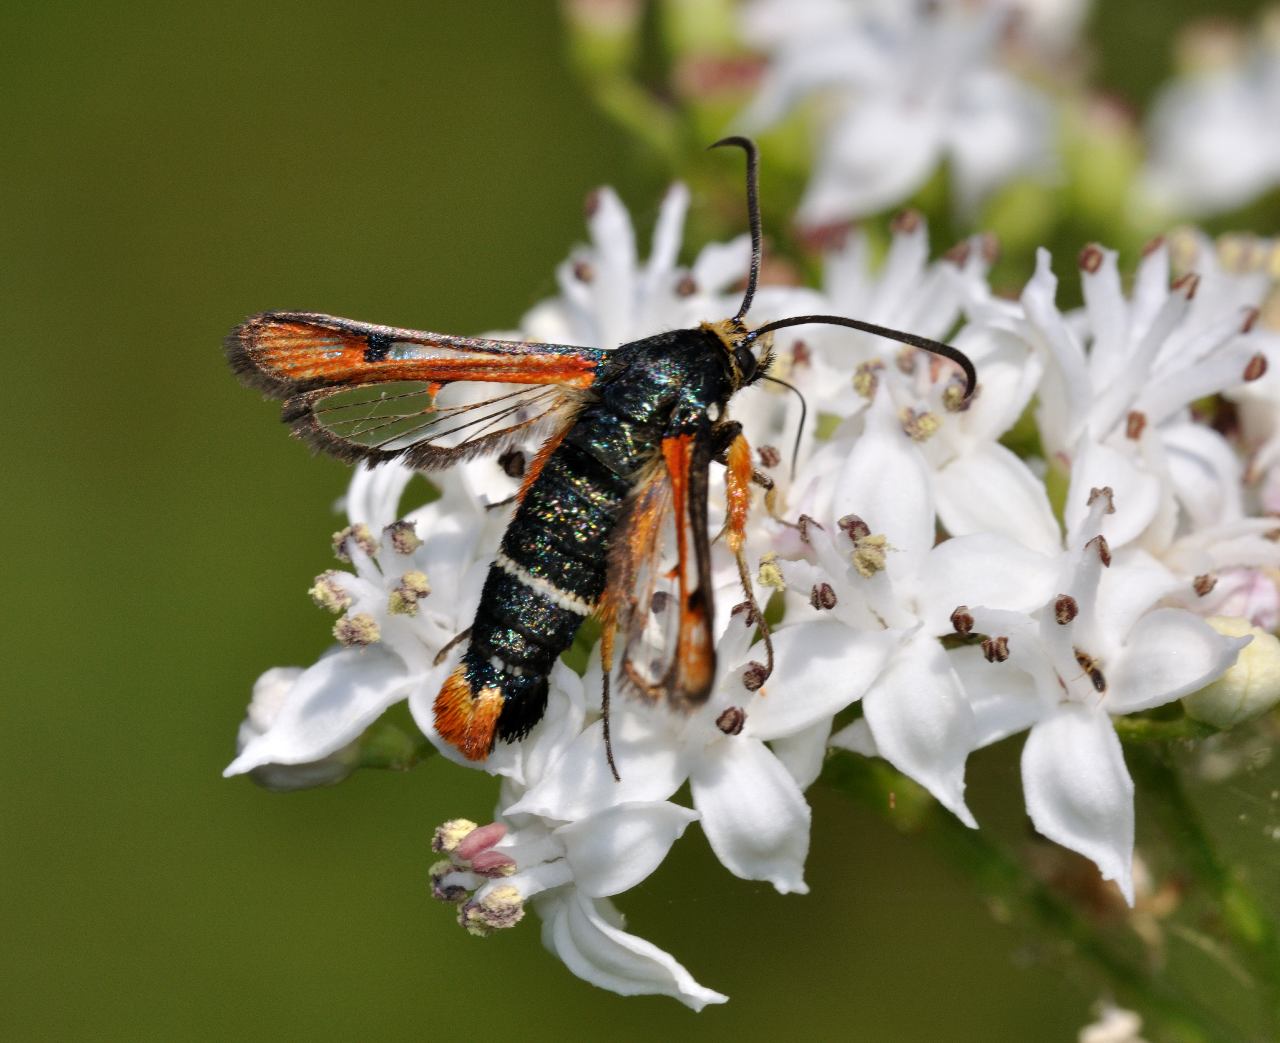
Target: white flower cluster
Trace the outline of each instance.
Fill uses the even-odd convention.
[[[752,320],[816,312],[844,314],[952,341],[975,361],[980,385],[970,400],[953,365],[915,350],[829,326],[779,332],[777,371],[802,391],[812,411],[793,476],[785,458],[799,418],[794,397],[768,384],[745,390],[731,405],[780,487],[783,523],[755,511],[746,546],[786,609],[773,635],[777,669],[764,680],[754,619],[740,609],[729,552],[717,596],[718,678],[709,701],[687,717],[638,700],[616,699],[610,722],[619,783],[604,761],[598,656],[583,677],[558,664],[546,716],[526,741],[498,747],[483,767],[502,779],[492,824],[455,820],[436,830],[432,888],[471,933],[488,934],[537,911],[546,945],[579,977],[622,994],[663,993],[697,1009],[726,998],[698,984],[674,958],[625,930],[612,898],[646,878],[693,821],[731,874],[802,893],[811,815],[804,796],[831,745],[885,758],[972,827],[978,824],[964,797],[966,757],[979,747],[1027,730],[1021,766],[1027,810],[1040,833],[1088,857],[1133,901],[1134,791],[1112,721],[1202,690],[1232,667],[1252,627],[1276,628],[1280,543],[1259,499],[1277,464],[1277,335],[1258,318],[1268,280],[1220,261],[1211,242],[1193,242],[1194,272],[1173,277],[1169,245],[1153,245],[1125,293],[1114,253],[1090,246],[1077,259],[1085,308],[1061,312],[1051,257],[1044,255],[1019,301],[997,298],[985,279],[992,246],[978,237],[932,261],[924,221],[910,213],[897,220],[884,263],[873,265],[868,241],[855,233],[826,256],[823,289],[763,287]],[[332,781],[352,770],[352,746],[385,709],[403,699],[433,742],[432,702],[453,661],[440,655],[469,624],[507,512],[488,509],[516,489],[510,457],[431,476],[442,496],[403,515],[399,504],[411,474],[396,464],[356,471],[335,548],[352,569],[321,575],[312,596],[337,614],[337,648],[305,671],[264,676],[229,774],[253,772],[278,787]],[[731,314],[750,250],[745,240],[704,249],[689,269],[676,263],[688,193],[678,186],[664,201],[648,263],[639,262],[630,218],[611,191],[598,192],[589,208],[590,241],[559,269],[561,295],[531,311],[519,331],[528,338],[609,346]],[[1028,411],[1043,453],[1019,455],[1001,441]],[[1198,403],[1215,394],[1238,404],[1229,423],[1210,423]],[[468,764],[445,742],[442,755]]]
[[[822,226],[883,211],[914,195],[943,162],[949,164],[958,209],[970,211],[993,190],[1017,176],[1042,176],[1054,170],[1054,117],[1048,98],[1013,70],[1001,55],[1001,40],[1024,23],[1033,36],[1068,36],[1080,17],[1081,3],[940,2],[932,4],[867,0],[754,0],[742,12],[745,42],[769,55],[760,90],[741,120],[748,131],[768,128],[809,98],[818,102],[821,116],[814,173],[796,217],[803,226]]]

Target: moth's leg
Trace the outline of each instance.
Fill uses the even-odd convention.
[[[468,627],[448,641],[434,658],[434,665],[439,665],[443,663],[452,649],[462,641],[467,639],[471,635],[472,628]]]
[[[495,510],[512,504],[520,499],[520,493],[518,492],[502,500],[486,504],[483,508],[487,511]]]
[[[611,741],[610,716],[611,675],[613,664],[616,629],[613,619],[605,618],[603,622],[600,641],[602,674],[602,700],[601,704],[604,742],[607,760],[610,770],[616,782],[620,782],[621,778],[615,760]]]
[[[745,552],[745,530],[749,511],[750,487],[756,473],[752,465],[750,447],[738,424],[732,424],[736,430],[724,453],[726,472],[727,517],[723,533],[726,543],[734,555],[742,587],[748,604],[760,629],[766,650],[765,678],[773,672],[774,655],[769,626],[756,599]],[[769,480],[768,490],[772,491],[772,479]]]
[[[712,431],[713,447],[713,460],[728,467],[728,452],[737,439],[742,438],[742,425],[734,421],[723,421],[714,426]],[[791,525],[780,514],[777,509],[777,489],[774,480],[768,475],[750,465],[750,456],[748,451],[749,481],[765,490],[765,506],[771,518],[784,524]]]

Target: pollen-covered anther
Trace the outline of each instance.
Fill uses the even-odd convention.
[[[479,828],[477,823],[468,819],[460,818],[447,821],[434,829],[431,842],[431,850],[437,853],[453,853],[464,839]]]
[[[990,637],[983,639],[981,646],[984,657],[989,663],[1004,662],[1009,658],[1008,638],[1004,636],[999,636],[992,638]]]
[[[339,561],[349,563],[351,559],[349,547],[352,543],[369,556],[375,555],[378,545],[368,526],[363,523],[359,523],[345,528],[335,533],[332,538],[333,552]]]
[[[723,733],[730,736],[738,735],[742,732],[746,718],[746,713],[742,708],[735,706],[729,706],[716,719],[716,727]]]
[[[1257,353],[1250,358],[1243,372],[1243,381],[1250,382],[1258,380],[1267,372],[1268,364],[1266,356],[1261,353]]]
[[[757,661],[751,661],[743,671],[742,683],[749,692],[756,692],[762,687],[768,677],[768,671],[765,665]]]
[[[334,637],[343,645],[349,647],[366,647],[381,640],[380,627],[374,618],[366,613],[355,613],[343,617],[336,622],[333,628]]]
[[[507,476],[514,479],[522,478],[525,474],[527,463],[525,453],[517,449],[510,449],[498,456],[497,461],[498,465]]]
[[[405,519],[401,519],[385,527],[383,531],[384,538],[389,542],[395,553],[406,556],[412,554],[423,545],[423,540],[418,537],[414,523]]]
[[[1087,506],[1092,507],[1095,502],[1100,498],[1105,498],[1107,505],[1104,514],[1115,514],[1114,495],[1113,487],[1107,486],[1091,488],[1087,502]]]
[[[881,534],[873,534],[855,539],[851,561],[856,571],[864,578],[869,578],[885,569],[888,546],[886,537]]]
[[[777,562],[777,553],[769,552],[760,559],[759,569],[757,578],[762,585],[778,590],[784,590],[786,585],[783,573]]]
[[[451,883],[448,879],[457,873],[457,868],[450,860],[442,860],[433,864],[429,869],[432,897],[437,900],[451,904],[457,904],[465,900],[469,894],[468,889],[460,883],[455,882]]]
[[[758,458],[762,467],[769,469],[777,467],[781,461],[781,454],[776,447],[769,445],[763,445],[757,448]]]
[[[696,294],[699,288],[696,279],[689,273],[684,273],[677,282],[675,288],[676,295],[680,297],[690,297]]]
[[[1076,599],[1070,595],[1062,594],[1055,599],[1054,606],[1054,614],[1055,622],[1060,625],[1066,625],[1072,622],[1078,614],[1079,608]]]
[[[855,514],[848,514],[841,517],[837,523],[838,527],[849,536],[852,541],[856,542],[872,534],[870,528],[863,519]]]
[[[412,570],[404,574],[400,582],[390,593],[388,599],[388,611],[393,614],[413,616],[417,614],[419,601],[432,592],[426,574],[419,570]]]
[[[917,364],[917,349],[904,344],[897,352],[894,359],[897,369],[905,375],[910,376],[916,372]]]
[[[351,595],[342,585],[339,578],[345,574],[332,570],[328,570],[316,578],[308,593],[317,606],[333,613],[345,612],[353,602]]]
[[[967,412],[981,391],[980,387],[975,388],[973,396],[967,395],[964,382],[959,379],[951,379],[942,390],[941,399],[942,405],[945,411],[951,413]]]
[[[901,410],[899,416],[903,431],[915,442],[925,442],[940,430],[941,423],[936,414],[926,410],[915,410],[908,407]]]
[[[1133,410],[1127,413],[1125,431],[1126,437],[1131,440],[1138,440],[1142,435],[1145,429],[1147,422],[1146,415],[1142,412],[1137,410]]]
[[[949,618],[954,631],[959,634],[964,635],[970,634],[975,624],[975,620],[967,605],[960,605],[955,608]]]
[[[485,937],[497,931],[515,926],[525,916],[524,900],[518,889],[511,885],[501,885],[493,888],[479,898],[470,900],[459,907],[458,921],[472,936]]]
[[[1195,297],[1200,281],[1200,276],[1192,271],[1175,280],[1170,287],[1174,292],[1182,294],[1186,300],[1190,301]]]
[[[885,367],[883,361],[876,359],[858,364],[852,379],[852,385],[855,392],[866,399],[873,398],[878,387],[879,374]]]
[[[1085,246],[1078,255],[1078,267],[1087,274],[1095,274],[1100,268],[1104,259],[1104,254],[1101,248],[1096,244],[1091,243]]]
[[[1193,588],[1198,597],[1204,597],[1211,593],[1216,586],[1218,581],[1217,577],[1211,574],[1202,574],[1195,577],[1193,583]]]
[[[814,585],[811,590],[810,605],[816,610],[831,610],[837,605],[837,597],[833,588],[829,583],[824,582]]]
[[[1104,536],[1099,534],[1086,543],[1086,548],[1090,547],[1094,548],[1100,560],[1104,567],[1110,567],[1112,558],[1108,543]]]
[[[478,853],[471,861],[471,869],[479,875],[491,879],[513,876],[517,869],[517,864],[513,858],[501,851],[491,849]]]

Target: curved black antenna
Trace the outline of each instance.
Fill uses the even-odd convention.
[[[966,383],[964,398],[969,399],[976,389],[977,383],[976,371],[970,359],[963,353],[950,345],[917,335],[845,317],[824,315],[807,315],[778,320],[764,324],[749,333],[746,339],[750,341],[765,333],[786,327],[809,324],[827,324],[843,326],[913,346],[947,359],[960,366],[965,375]]]
[[[752,252],[748,282],[742,303],[732,321],[737,322],[741,321],[750,308],[757,285],[762,253],[762,223],[759,205],[759,154],[755,141],[743,136],[728,136],[710,145],[708,149],[725,146],[735,146],[744,149],[747,159],[747,200]]]
[[[783,386],[797,395],[801,403],[801,416],[794,442],[790,468],[791,472],[791,478],[794,480],[801,440],[807,417],[807,403],[802,393],[793,385],[788,382],[766,374],[762,374],[760,379]]]

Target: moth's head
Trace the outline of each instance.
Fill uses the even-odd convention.
[[[761,333],[750,329],[738,319],[734,318],[712,323],[703,323],[702,328],[715,335],[726,353],[732,392],[753,383],[765,375],[773,360],[772,331]]]

